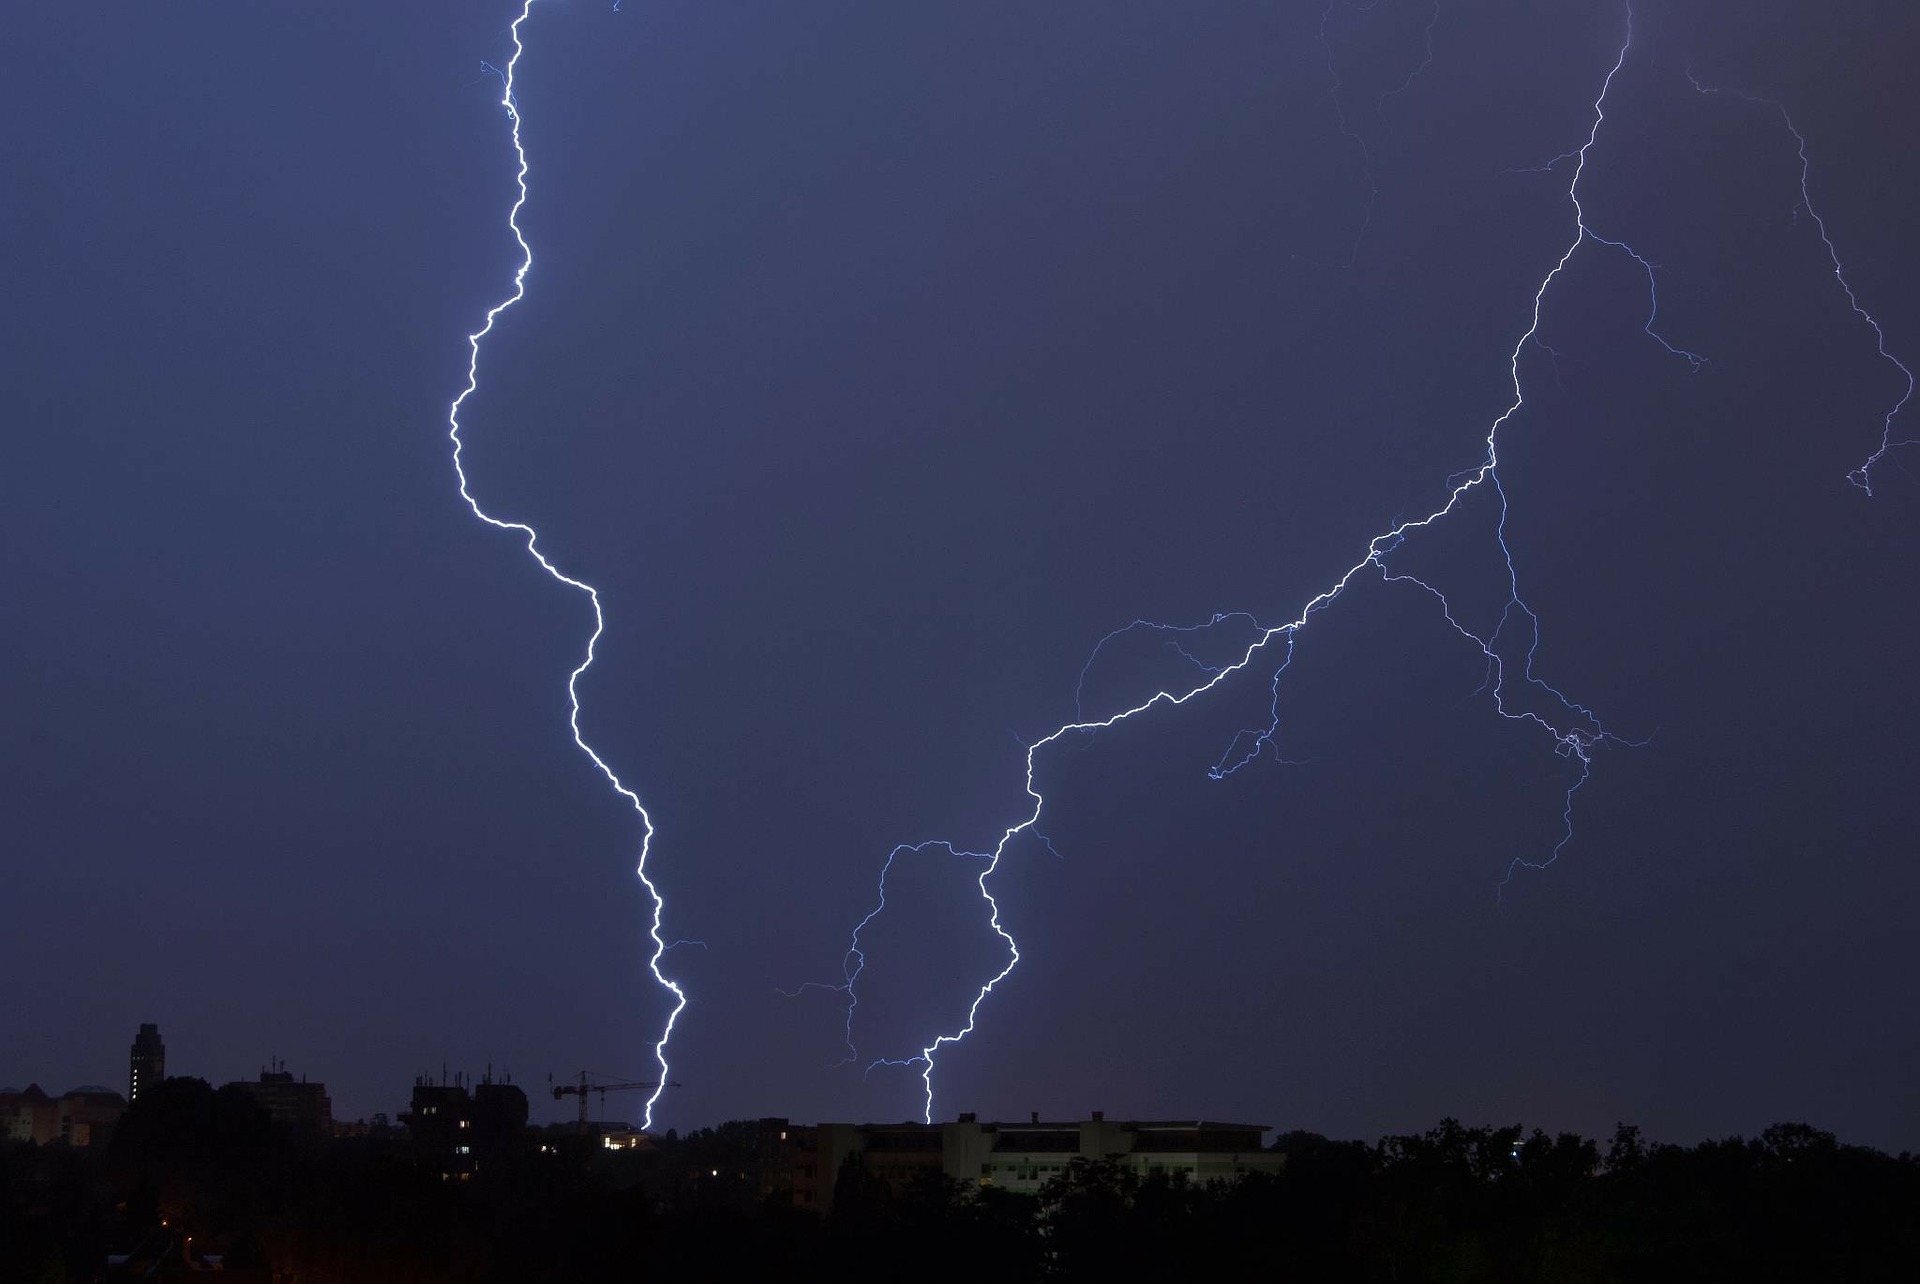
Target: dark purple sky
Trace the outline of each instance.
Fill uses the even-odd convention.
[[[1396,518],[1432,511],[1510,399],[1507,364],[1540,280],[1573,237],[1567,171],[1521,173],[1581,144],[1622,30],[1619,4],[1443,3],[1423,73],[1427,3],[1389,0],[1328,22],[1345,117],[1366,142],[1378,194],[1362,240],[1368,185],[1334,108],[1317,3],[721,3],[537,0],[518,81],[532,171],[529,296],[496,329],[465,421],[475,490],[603,592],[608,630],[583,690],[587,734],[651,807],[668,935],[704,941],[667,957],[690,994],[658,1123],[916,1116],[916,1075],[846,1066],[839,995],[779,991],[833,979],[890,847],[936,838],[979,850],[1025,816],[1022,746],[1071,718],[1080,668],[1101,636],[1132,619],[1291,618]],[[1549,292],[1501,453],[1520,583],[1543,622],[1537,671],[1645,747],[1599,749],[1563,857],[1493,893],[1510,861],[1552,849],[1570,764],[1476,693],[1485,665],[1421,592],[1364,579],[1305,631],[1282,688],[1280,753],[1218,783],[1206,771],[1268,705],[1268,671],[1040,755],[1053,848],[1016,842],[993,885],[1026,957],[937,1075],[937,1112],[1231,1116],[1360,1137],[1459,1117],[1691,1140],[1799,1118],[1881,1147],[1920,1147],[1915,747],[1919,450],[1883,464],[1873,499],[1847,484],[1904,384],[1843,297],[1800,196],[1793,142],[1770,108],[1693,94],[1684,73],[1786,102],[1809,142],[1814,201],[1895,353],[1919,355],[1920,17],[1894,1],[1645,4],[1581,188],[1591,225],[1660,264],[1663,333],[1712,360],[1697,374],[1645,336],[1645,275],[1622,253],[1587,244]],[[472,327],[510,284],[511,151],[497,97],[515,3],[36,5],[12,17],[1,219],[10,255],[0,326],[0,684],[0,1082],[119,1083],[138,1022],[161,1024],[173,1073],[249,1076],[272,1054],[331,1086],[338,1115],[399,1110],[419,1070],[647,1074],[666,999],[650,982],[634,817],[567,741],[564,682],[591,625],[586,607],[460,505],[443,434]],[[863,1058],[906,1055],[961,1021],[971,990],[1002,963],[965,860],[905,860],[872,927],[855,1037]],[[1488,509],[1471,508],[1405,554],[1479,610],[1494,567]],[[1109,710],[1192,672],[1161,646],[1103,650],[1084,694]]]

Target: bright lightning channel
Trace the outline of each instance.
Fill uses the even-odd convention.
[[[595,621],[581,663],[570,673],[567,684],[570,707],[569,724],[573,741],[633,809],[641,824],[642,836],[636,872],[653,903],[650,935],[655,947],[647,965],[657,983],[672,994],[674,1002],[653,1051],[660,1070],[659,1082],[645,1103],[643,1128],[651,1128],[654,1108],[670,1077],[666,1051],[676,1022],[688,1001],[682,987],[662,972],[660,962],[669,947],[689,942],[668,942],[662,934],[664,900],[646,868],[655,827],[639,796],[627,786],[581,735],[578,681],[594,663],[596,646],[605,629],[600,594],[593,585],[565,574],[539,550],[537,530],[527,523],[501,519],[488,514],[473,497],[462,461],[460,409],[477,388],[481,342],[491,333],[499,316],[521,301],[525,294],[525,279],[532,266],[532,252],[517,219],[528,198],[528,160],[521,136],[521,119],[514,96],[515,71],[524,51],[520,30],[538,0],[523,0],[522,10],[510,27],[513,50],[503,69],[487,68],[502,80],[501,104],[510,122],[512,146],[517,160],[516,196],[506,220],[521,254],[510,294],[487,311],[481,328],[468,336],[470,355],[466,386],[450,404],[448,414],[453,466],[458,479],[460,496],[479,520],[493,527],[524,535],[526,551],[552,579],[588,597]]]
[[[1567,193],[1575,215],[1574,237],[1536,288],[1529,323],[1509,354],[1513,402],[1488,426],[1481,463],[1448,479],[1447,501],[1423,518],[1399,521],[1369,541],[1365,555],[1286,623],[1261,627],[1233,662],[1215,667],[1193,662],[1206,676],[1183,690],[1160,689],[1147,699],[1101,719],[1083,713],[1026,747],[1024,790],[1031,803],[1027,816],[1003,829],[975,882],[990,910],[989,925],[1007,946],[1007,963],[978,989],[960,1029],[937,1035],[914,1056],[873,1060],[867,1070],[885,1066],[917,1066],[924,1086],[924,1120],[932,1122],[934,1108],[933,1075],[940,1050],[959,1043],[975,1030],[981,1006],[1021,961],[1018,945],[1001,921],[1001,908],[987,885],[1015,839],[1036,831],[1046,800],[1036,785],[1036,754],[1062,738],[1105,730],[1157,707],[1183,705],[1222,684],[1276,643],[1281,653],[1274,670],[1273,720],[1267,727],[1240,732],[1210,773],[1217,780],[1235,773],[1273,746],[1278,729],[1278,683],[1293,659],[1296,640],[1313,617],[1336,601],[1355,580],[1371,570],[1385,583],[1410,584],[1435,598],[1446,623],[1481,652],[1488,665],[1487,689],[1500,716],[1544,731],[1555,753],[1575,764],[1574,778],[1566,790],[1560,839],[1542,859],[1512,858],[1500,885],[1504,887],[1521,867],[1542,869],[1556,861],[1572,839],[1574,797],[1590,777],[1594,750],[1605,744],[1635,744],[1608,731],[1593,712],[1535,675],[1535,659],[1540,641],[1540,619],[1521,596],[1517,566],[1506,536],[1508,501],[1498,473],[1498,433],[1526,404],[1519,365],[1528,345],[1538,345],[1545,295],[1586,241],[1621,250],[1643,269],[1649,282],[1650,310],[1644,330],[1667,351],[1698,369],[1705,358],[1669,343],[1656,329],[1659,301],[1654,265],[1624,241],[1603,237],[1590,229],[1579,191],[1588,156],[1606,119],[1606,101],[1634,43],[1633,10],[1628,0],[1623,41],[1593,103],[1593,122],[1584,143],[1541,168],[1548,172],[1567,159],[1575,162]],[[1495,538],[1506,567],[1509,598],[1494,630],[1483,636],[1460,622],[1442,590],[1411,575],[1389,572],[1386,561],[1412,535],[1438,522],[1483,488],[1497,497],[1499,516]],[[1509,660],[1502,648],[1510,630],[1518,630],[1525,649],[1517,667],[1520,682],[1554,702],[1547,712],[1508,703]],[[823,987],[846,993],[848,1000],[848,1042],[851,1050],[855,982],[865,963],[856,928],[844,985]],[[1198,632],[1247,615],[1222,614],[1199,626],[1166,626],[1139,620],[1102,640],[1094,651],[1118,634],[1145,627],[1171,635]],[[883,868],[881,904],[860,923],[864,929],[885,906]],[[949,844],[895,848],[886,865],[902,852]]]

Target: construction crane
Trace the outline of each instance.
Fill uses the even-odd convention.
[[[657,1081],[626,1081],[589,1083],[589,1071],[581,1070],[577,1083],[553,1084],[552,1091],[554,1099],[559,1100],[571,1095],[579,1097],[577,1133],[583,1136],[588,1132],[588,1093],[601,1093],[601,1104],[604,1111],[604,1095],[610,1091],[680,1087],[680,1083],[668,1081],[664,1085]]]

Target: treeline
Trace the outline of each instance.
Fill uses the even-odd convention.
[[[1279,1138],[1285,1168],[1221,1186],[1136,1176],[1118,1163],[1076,1161],[1036,1198],[933,1176],[897,1191],[854,1162],[841,1172],[832,1212],[824,1217],[762,1197],[754,1124],[663,1137],[654,1151],[608,1152],[591,1141],[530,1134],[463,1182],[446,1180],[398,1135],[306,1142],[273,1126],[245,1095],[177,1078],[135,1103],[104,1152],[10,1144],[0,1151],[0,1282],[99,1280],[108,1254],[140,1249],[159,1279],[184,1268],[180,1258],[219,1251],[232,1271],[249,1268],[298,1284],[474,1284],[686,1279],[988,1280],[1191,1279],[1208,1273],[1293,1281],[1859,1281],[1920,1279],[1920,1161],[1848,1145],[1804,1125],[1776,1125],[1756,1139],[1653,1146],[1625,1127],[1604,1147],[1582,1137],[1444,1123],[1427,1132],[1365,1144],[1296,1133]]]

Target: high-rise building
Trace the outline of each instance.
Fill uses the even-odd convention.
[[[490,1066],[486,1075],[476,1083],[457,1073],[449,1085],[444,1074],[438,1083],[429,1077],[415,1078],[409,1112],[400,1116],[421,1156],[438,1165],[443,1180],[468,1181],[484,1160],[491,1161],[531,1146],[527,1133],[529,1102],[523,1090],[506,1079],[495,1080]]]
[[[130,1075],[128,1099],[133,1101],[139,1097],[144,1087],[157,1086],[165,1076],[165,1049],[156,1023],[142,1023],[130,1050]]]

